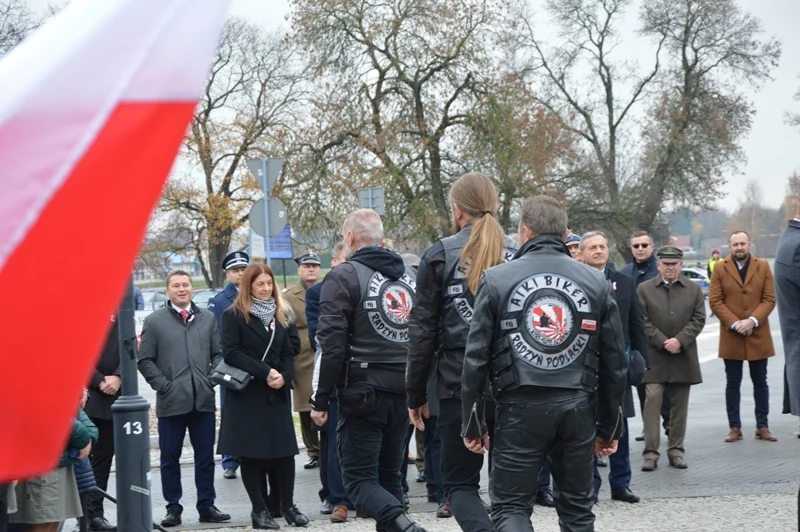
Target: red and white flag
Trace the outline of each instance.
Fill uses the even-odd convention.
[[[147,225],[204,86],[226,12],[228,0],[73,0],[59,15],[0,60],[0,353],[2,380],[0,396],[0,481],[31,476],[53,469],[62,454],[82,390],[94,366],[109,326],[109,317],[119,305]]]

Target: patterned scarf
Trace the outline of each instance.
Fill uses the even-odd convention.
[[[252,300],[253,302],[249,310],[251,314],[259,318],[263,322],[266,327],[269,327],[274,317],[276,310],[276,304],[275,299],[271,297],[267,300],[261,300],[254,297]]]

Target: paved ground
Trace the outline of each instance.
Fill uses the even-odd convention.
[[[771,411],[771,429],[780,440],[775,444],[754,440],[754,407],[751,384],[746,380],[742,387],[742,416],[745,440],[732,444],[723,443],[728,429],[724,398],[725,378],[722,360],[716,359],[719,325],[717,319],[710,319],[699,339],[704,383],[693,388],[686,442],[688,470],[680,471],[667,467],[664,459],[656,472],[646,473],[639,471],[642,442],[631,442],[633,473],[632,490],[644,499],[641,505],[629,505],[610,501],[605,483],[597,509],[599,530],[699,530],[796,530],[797,457],[800,450],[800,440],[793,433],[798,427],[798,418],[782,414],[783,373],[782,344],[775,312],[770,321],[778,355],[770,361]],[[296,459],[297,471],[295,498],[300,509],[316,520],[310,530],[334,530],[318,513],[318,470],[304,471],[305,455]],[[219,507],[233,516],[232,525],[243,526],[248,523],[250,507],[240,480],[224,480],[218,473],[216,483]],[[425,501],[425,485],[413,483],[415,468],[410,465],[412,512],[421,514],[431,531],[458,530],[452,520],[437,520],[430,514],[436,508]],[[195,493],[191,464],[184,465],[185,529],[199,528],[192,508]],[[535,521],[540,531],[558,530],[555,513],[548,509],[537,509]],[[152,488],[155,519],[163,518],[164,510],[158,470],[154,468]],[[348,525],[347,530],[374,530],[374,523],[361,521],[365,525]],[[641,429],[641,419],[631,419],[631,434],[638,434]],[[488,480],[484,469],[484,489]]]

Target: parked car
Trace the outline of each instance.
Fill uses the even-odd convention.
[[[143,289],[142,291],[145,305],[143,310],[151,311],[159,309],[164,307],[169,298],[168,298],[164,289],[150,288],[148,289]]]
[[[208,308],[208,303],[215,295],[221,291],[220,289],[199,289],[194,291],[192,298],[192,300],[198,307],[203,308]]]
[[[709,278],[706,270],[698,268],[684,267],[681,272],[685,277],[697,283],[700,286],[705,297],[708,297],[709,285]]]

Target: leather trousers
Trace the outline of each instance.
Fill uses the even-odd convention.
[[[493,458],[490,492],[493,510],[491,515],[495,532],[516,532],[533,531],[531,520],[534,499],[538,489],[538,476],[544,461],[548,459],[553,478],[556,507],[562,532],[594,532],[593,493],[594,446],[596,436],[594,403],[591,396],[585,392],[560,390],[557,394],[548,393],[539,397],[532,396],[528,402],[498,403],[496,432],[492,450]]]

